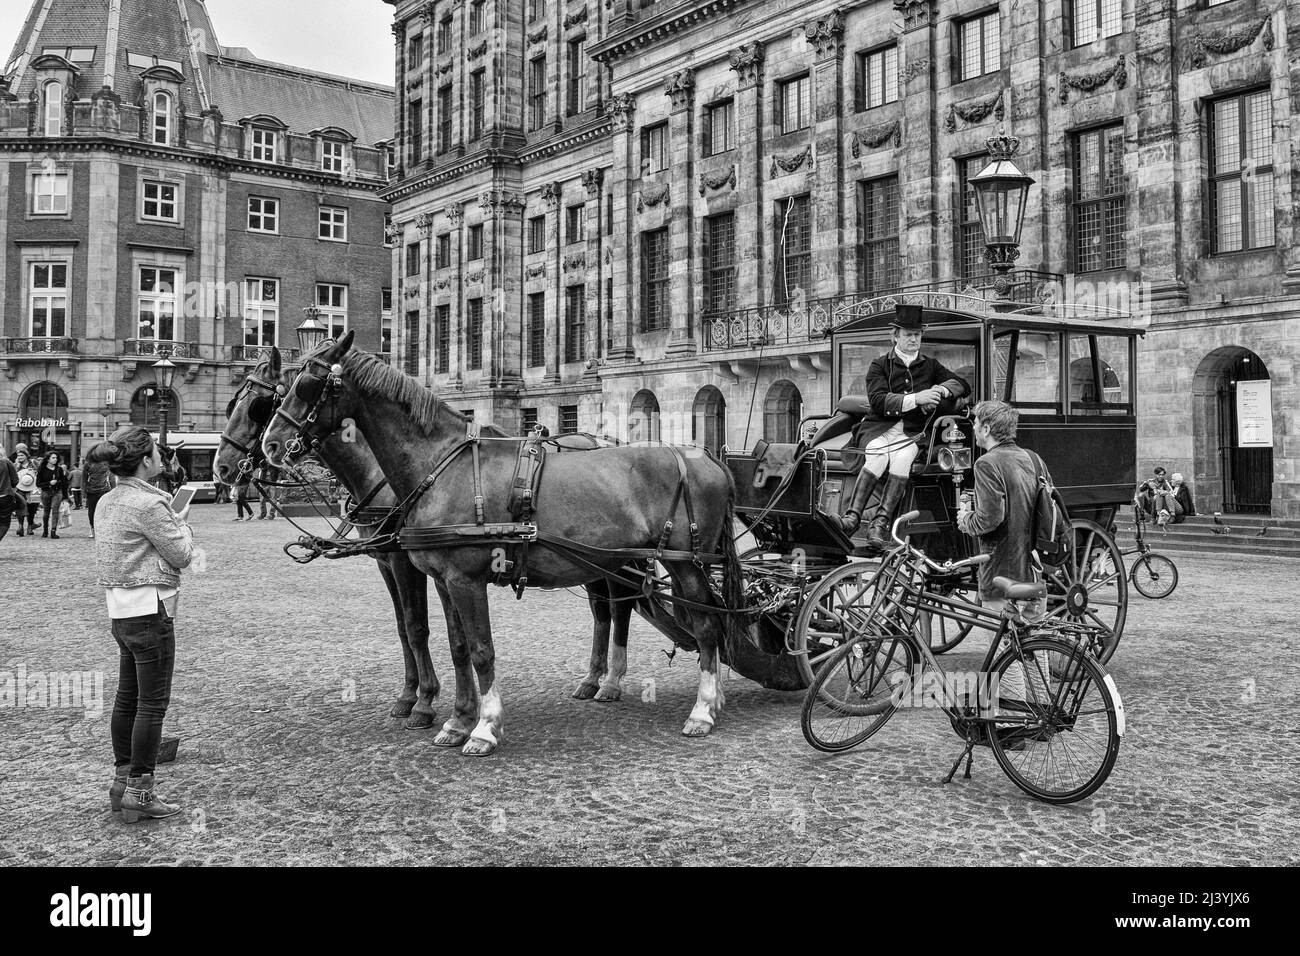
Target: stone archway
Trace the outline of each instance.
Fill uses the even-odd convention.
[[[1199,510],[1271,514],[1273,448],[1238,448],[1238,425],[1236,411],[1237,382],[1271,380],[1266,363],[1254,352],[1241,346],[1223,346],[1207,354],[1197,368],[1192,385],[1192,413],[1194,490]]]

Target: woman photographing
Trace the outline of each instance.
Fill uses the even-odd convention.
[[[99,502],[94,542],[99,584],[104,587],[113,635],[120,649],[119,683],[110,726],[116,772],[109,792],[112,810],[122,810],[124,823],[178,814],[180,808],[155,798],[154,773],[161,742],[162,727],[169,701],[175,654],[174,621],[179,593],[180,570],[190,565],[194,553],[193,534],[186,521],[189,508],[173,513],[169,496],[149,482],[164,469],[159,450],[146,429],[138,425],[121,428],[89,453],[87,462],[105,462],[119,481]]]

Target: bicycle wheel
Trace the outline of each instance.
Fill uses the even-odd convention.
[[[1092,794],[1104,783],[1114,766],[1124,730],[1123,703],[1109,673],[1078,642],[1031,636],[1021,642],[1022,656],[1010,647],[992,664],[997,680],[997,712],[989,746],[1003,771],[1021,790],[1044,802],[1055,804],[1073,803]]]
[[[1111,536],[1097,523],[1087,519],[1071,519],[1075,543],[1074,551],[1061,566],[1048,571],[1047,617],[1099,627],[1103,632],[1101,662],[1106,663],[1115,653],[1125,625],[1128,599],[1127,574],[1124,568],[1122,554]]]
[[[875,562],[853,561],[826,574],[805,596],[792,630],[790,651],[807,682],[811,683],[820,665],[838,648],[856,636],[878,632],[868,626],[875,619],[884,620],[883,607],[873,608],[877,603],[881,565]]]
[[[858,636],[837,649],[821,666],[806,694],[801,714],[801,725],[806,741],[822,752],[837,752],[849,749],[866,740],[880,729],[899,707],[898,693],[905,689],[917,657],[909,637],[899,634]]]
[[[1178,572],[1175,563],[1163,554],[1148,552],[1135,562],[1130,573],[1130,578],[1134,586],[1143,596],[1153,599],[1161,599],[1172,593],[1178,582]]]

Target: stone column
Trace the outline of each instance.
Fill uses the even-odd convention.
[[[546,204],[551,221],[548,225],[548,248],[553,258],[548,265],[548,271],[554,277],[549,284],[551,294],[547,296],[545,313],[548,332],[545,344],[545,362],[546,372],[543,378],[543,384],[556,384],[560,382],[560,366],[562,362],[563,292],[563,264],[563,186],[559,181],[546,184],[542,191],[542,198]]]
[[[930,281],[940,276],[937,196],[942,188],[948,196],[956,193],[950,177],[955,172],[950,161],[940,158],[947,176],[938,173],[933,165],[932,138],[939,135],[935,91],[936,58],[935,29],[937,14],[935,0],[894,0],[894,10],[902,16],[904,32],[900,40],[900,94],[903,112],[901,147],[899,151],[900,197],[904,209],[902,283],[910,284]]]
[[[693,70],[686,68],[671,75],[665,82],[665,94],[670,97],[669,148],[671,158],[667,179],[678,188],[671,189],[669,229],[670,271],[669,309],[670,333],[667,354],[673,356],[693,355],[696,351],[693,302],[693,274],[694,230],[692,202],[695,193],[691,186],[694,180],[694,77]]]
[[[588,198],[585,205],[586,227],[584,293],[584,322],[586,374],[595,376],[597,367],[601,364],[603,330],[602,291],[606,267],[602,259],[604,171],[601,167],[584,171],[580,177]]]
[[[420,275],[421,289],[419,298],[421,317],[418,335],[417,349],[418,359],[416,375],[427,384],[432,381],[433,371],[436,366],[434,358],[435,334],[433,330],[434,299],[433,236],[433,216],[429,213],[421,213],[414,220],[424,251],[423,263]]]
[[[805,35],[815,54],[812,79],[814,93],[813,116],[813,147],[817,165],[812,186],[811,209],[813,219],[812,240],[812,289],[808,291],[808,299],[839,295],[843,290],[842,249],[845,239],[841,174],[843,167],[841,126],[842,100],[843,15],[837,10],[805,24]]]
[[[135,337],[134,322],[129,315],[118,318],[118,286],[119,194],[121,167],[109,160],[92,159],[82,167],[90,179],[88,197],[87,222],[95,224],[89,231],[86,253],[85,299],[86,331],[86,353],[114,355],[120,352],[117,343],[119,325],[125,333],[122,338]],[[75,295],[78,286],[73,287],[73,310],[77,308]],[[97,349],[93,344],[96,339],[102,342]],[[70,278],[76,282],[75,272]],[[127,310],[135,308],[133,302]]]
[[[762,227],[765,176],[763,168],[764,159],[761,133],[764,105],[762,101],[764,46],[756,42],[740,46],[729,54],[730,65],[737,75],[737,87],[734,99],[736,120],[737,202],[735,209],[736,261],[736,305],[738,309],[759,308],[764,304],[764,293],[771,281],[765,270],[764,243],[766,232]]]
[[[1300,19],[1292,15],[1287,18],[1287,31],[1280,46],[1291,56],[1287,65],[1289,77],[1289,137],[1278,137],[1286,140],[1283,152],[1286,162],[1277,169],[1276,179],[1289,181],[1290,203],[1283,207],[1284,211],[1278,223],[1277,242],[1282,251],[1286,273],[1283,283],[1284,293],[1292,295],[1300,295],[1300,58],[1296,52],[1300,47]],[[1274,101],[1274,117],[1281,116],[1281,105],[1275,92]]]
[[[398,149],[398,178],[402,177],[409,164],[413,164],[414,158],[408,160],[407,151],[409,144],[407,139],[405,122],[406,114],[405,80],[406,64],[406,45],[405,22],[398,20],[391,25],[391,30],[395,43],[395,75],[399,80],[396,86],[394,100],[394,134]]]
[[[614,229],[610,239],[612,275],[614,282],[613,306],[615,315],[610,315],[612,347],[608,357],[610,362],[628,362],[634,358],[632,343],[633,290],[631,282],[631,257],[629,252],[632,222],[632,181],[629,164],[640,161],[633,144],[631,118],[635,104],[634,95],[627,93],[612,95],[609,110],[614,119],[615,130],[612,136],[612,164],[610,176],[614,207]]]

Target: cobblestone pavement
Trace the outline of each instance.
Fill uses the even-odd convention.
[[[169,821],[126,827],[108,811],[109,719],[117,662],[81,511],[60,542],[9,537],[0,543],[0,672],[103,671],[104,714],[91,720],[82,709],[23,706],[0,711],[0,864],[452,864],[457,863],[848,864],[1294,864],[1299,861],[1296,688],[1300,683],[1295,611],[1296,562],[1178,556],[1183,578],[1173,598],[1158,603],[1134,596],[1124,640],[1111,666],[1124,697],[1129,726],[1113,775],[1097,795],[1072,807],[1048,807],[1018,792],[984,749],[977,752],[973,779],[939,783],[961,747],[941,715],[931,710],[901,711],[875,739],[845,755],[827,758],[806,746],[799,729],[800,696],[766,691],[735,674],[727,679],[727,709],[712,737],[690,741],[678,733],[694,700],[698,670],[692,655],[668,664],[666,639],[634,617],[625,698],[615,704],[572,700],[570,694],[585,671],[589,639],[585,601],[569,593],[491,591],[508,738],[496,756],[476,760],[432,746],[433,731],[410,731],[386,715],[403,675],[389,600],[369,559],[294,565],[279,552],[291,531],[284,520],[231,523],[232,507],[196,506],[193,520],[209,569],[186,577],[178,626],[178,663],[167,733],[181,736],[179,760],[160,769],[160,793],[183,804],[186,814]],[[449,714],[452,678],[438,610],[431,642],[444,687],[437,723]],[[976,668],[986,642],[974,637],[950,656],[957,667]]]

